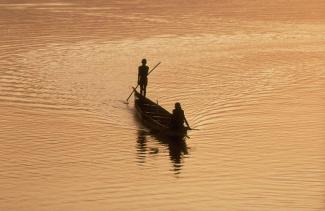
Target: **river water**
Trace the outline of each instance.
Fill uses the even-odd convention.
[[[325,2],[321,0],[229,1],[209,0],[203,1],[186,0],[147,1],[97,0],[93,1],[71,0],[1,0],[0,6],[0,210],[219,210],[302,210],[325,210]],[[197,129],[189,132],[189,136],[183,144],[177,144],[155,137],[135,118],[133,100],[128,105],[124,103],[137,80],[137,68],[142,58],[147,58],[150,68],[160,61],[160,65],[149,77],[148,96],[169,110],[179,100],[191,126]]]

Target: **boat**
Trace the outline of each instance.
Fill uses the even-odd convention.
[[[184,126],[178,130],[171,128],[171,124],[172,114],[157,103],[154,102],[148,98],[143,96],[134,88],[134,92],[135,108],[138,116],[145,126],[149,128],[154,134],[161,136],[182,139],[187,136],[187,131],[189,128]]]

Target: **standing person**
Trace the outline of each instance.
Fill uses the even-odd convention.
[[[138,85],[140,85],[140,94],[144,96],[145,98],[146,94],[146,89],[148,81],[147,75],[148,76],[149,67],[146,65],[147,61],[146,59],[142,59],[142,65],[138,67]]]
[[[185,117],[184,111],[182,109],[180,103],[176,102],[178,103],[175,103],[175,109],[173,111],[172,115],[172,119],[171,124],[172,128],[178,130],[183,128],[184,126],[184,121],[189,129],[190,129],[190,127]]]

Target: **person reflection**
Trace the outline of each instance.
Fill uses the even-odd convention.
[[[187,146],[185,140],[170,140],[168,144],[169,154],[171,162],[172,161],[174,169],[175,174],[179,174],[181,169],[183,165],[183,161],[184,155],[187,155],[188,153]]]
[[[144,163],[145,161],[147,150],[147,143],[146,132],[143,130],[138,130],[137,145],[137,158],[139,163]]]
[[[187,146],[185,140],[181,139],[173,139],[159,136],[155,135],[152,134],[143,130],[138,130],[137,145],[137,159],[139,163],[144,163],[148,155],[157,154],[161,153],[159,152],[164,152],[164,150],[160,150],[157,148],[151,148],[151,150],[154,149],[154,151],[150,151],[150,147],[148,147],[148,140],[149,136],[152,138],[157,139],[160,144],[168,149],[169,157],[171,162],[173,166],[173,170],[175,174],[179,174],[183,164],[184,155],[188,154]]]

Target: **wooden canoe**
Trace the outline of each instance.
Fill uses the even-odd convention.
[[[140,94],[137,90],[134,90],[135,108],[138,116],[146,127],[147,127],[153,132],[156,134],[167,137],[179,138],[183,138],[187,136],[187,132],[188,128],[184,127],[178,130],[172,129],[170,126],[171,122],[172,114],[166,110],[157,103],[155,103],[149,99],[141,95]]]

